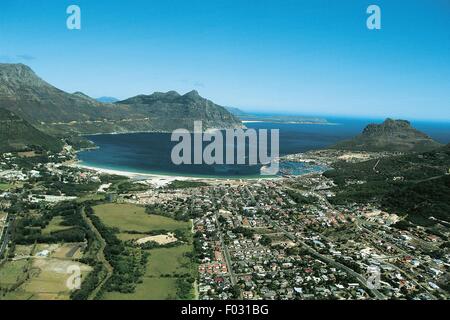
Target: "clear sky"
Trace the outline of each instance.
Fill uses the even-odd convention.
[[[81,91],[93,97],[108,96],[122,98],[159,91],[177,90],[182,93],[195,89],[203,96],[223,105],[264,112],[272,111],[311,115],[344,115],[386,117],[400,117],[408,119],[450,119],[450,0],[444,0],[328,0],[101,0],[0,0],[0,62],[21,62],[29,65],[45,80],[68,92]],[[382,12],[382,30],[371,31],[366,28],[366,9],[371,4],[380,5]],[[82,30],[66,29],[66,8],[72,4],[80,5],[82,15]]]

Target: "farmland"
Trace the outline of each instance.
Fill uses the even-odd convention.
[[[69,268],[75,266],[79,267],[82,275],[82,279],[90,272],[92,268],[73,259],[81,257],[80,244],[44,244],[25,246],[20,246],[16,252],[16,260],[8,261],[0,268],[0,287],[4,291],[2,299],[61,300],[65,300],[69,299],[71,291],[66,283],[71,274],[68,272]],[[47,256],[40,256],[38,252],[48,252]]]
[[[10,287],[17,283],[22,275],[23,275],[27,264],[27,260],[20,260],[18,261],[9,261],[4,264],[0,269],[0,287]]]
[[[66,230],[71,228],[71,226],[66,226],[62,225],[63,221],[63,217],[59,216],[57,216],[53,218],[52,219],[45,229],[42,230],[42,234],[47,235],[52,234],[50,233]]]
[[[123,204],[103,204],[93,207],[95,215],[99,217],[103,224],[115,231],[115,235],[121,240],[126,242],[129,248],[139,249],[137,245],[133,240],[145,237],[145,233],[164,231],[180,232],[186,235],[187,240],[183,243],[175,246],[165,247],[159,247],[151,249],[140,249],[140,250],[149,254],[142,277],[142,281],[138,282],[132,293],[128,292],[108,291],[103,294],[102,299],[109,300],[153,300],[176,299],[179,293],[178,284],[179,279],[191,276],[195,276],[196,267],[191,260],[186,254],[191,253],[193,249],[192,245],[191,222],[182,222],[169,218],[155,215],[151,215],[145,212],[145,208],[133,205]]]
[[[180,222],[169,218],[156,215],[150,215],[145,212],[145,208],[129,204],[105,204],[94,207],[95,213],[107,227],[120,229],[121,232],[131,231],[142,232],[147,232],[157,230],[166,230],[170,231],[185,228],[189,228],[189,224],[185,222]]]
[[[178,277],[187,274],[191,274],[193,270],[191,262],[183,255],[193,249],[189,244],[171,248],[164,248],[148,250],[150,257],[148,261],[142,283],[138,284],[134,293],[126,294],[115,292],[108,293],[102,298],[109,300],[157,300],[176,299],[177,291],[177,286],[176,281]]]

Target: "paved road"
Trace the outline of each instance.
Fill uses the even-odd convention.
[[[377,171],[377,166],[378,166],[381,160],[382,159],[378,159],[378,160],[375,165],[374,164],[373,170],[375,173],[379,173],[378,169]]]
[[[227,247],[223,239],[223,235],[221,230],[220,225],[218,218],[219,217],[217,213],[215,215],[216,222],[216,226],[218,231],[219,238],[223,249],[224,255],[226,262],[232,285],[234,286],[238,283],[237,282],[235,275],[232,268],[232,261]]]

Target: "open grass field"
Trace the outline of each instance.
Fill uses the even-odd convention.
[[[191,243],[169,248],[159,248],[147,250],[150,255],[146,267],[146,271],[142,279],[142,283],[138,284],[134,293],[125,294],[117,292],[108,292],[104,294],[102,298],[106,300],[155,300],[176,299],[177,291],[177,279],[174,274],[183,274],[188,273],[193,275],[196,271],[196,266],[192,265],[190,259],[184,256],[186,252],[191,252],[193,248]],[[119,230],[116,235],[122,241],[141,239],[146,236],[142,234],[131,234],[126,231],[147,232],[157,230],[175,231],[176,230],[184,231],[188,236],[192,236],[191,229],[191,222],[184,222],[165,217],[154,215],[150,215],[145,212],[145,208],[129,204],[106,204],[94,206],[94,212],[102,221],[107,226]]]
[[[56,232],[69,229],[73,228],[70,226],[64,226],[60,224],[63,222],[63,218],[60,216],[56,216],[55,218],[54,216],[48,225],[43,231],[42,229],[42,234],[47,235],[53,233],[51,232]]]
[[[0,183],[0,191],[5,191],[9,189],[10,188],[10,184],[4,183]]]
[[[85,245],[82,243],[64,243],[57,249],[52,253],[51,257],[53,258],[70,260],[83,258],[82,257],[82,249]]]
[[[135,240],[140,239],[144,236],[141,234],[136,234],[124,233],[120,233],[116,235],[121,241]]]
[[[106,226],[119,229],[121,231],[127,231],[148,232],[154,230],[166,230],[170,231],[180,229],[190,229],[190,222],[185,222],[177,221],[173,219],[161,216],[148,214],[145,212],[145,208],[130,204],[102,204],[94,207],[95,214],[99,217]]]
[[[23,300],[21,301],[30,300],[33,296],[33,294],[26,292],[22,290],[19,289],[11,292],[8,292],[5,296],[0,298],[0,300]]]
[[[33,251],[33,246],[19,246],[16,249],[16,256],[28,256],[29,257],[13,261],[9,261],[0,267],[0,287],[9,287],[22,281],[17,289],[0,298],[0,299],[11,300],[66,300],[70,298],[71,290],[67,287],[66,283],[71,275],[69,267],[76,265],[80,268],[83,280],[93,268],[72,259],[82,258],[77,249],[83,244],[74,243],[72,244],[37,244]],[[43,250],[47,250],[50,252],[49,257],[38,257],[34,254]],[[29,258],[31,252],[34,251],[33,257]],[[24,270],[28,270],[27,274]],[[28,274],[28,278],[24,277]]]
[[[23,260],[13,261],[9,261],[0,267],[0,287],[9,287],[17,283],[19,279],[23,276],[25,267],[27,264],[27,260]]]
[[[32,263],[31,278],[16,290],[16,294],[24,296],[29,295],[28,299],[37,300],[68,300],[71,292],[66,283],[71,274],[67,272],[69,266],[76,265],[80,267],[83,279],[91,271],[91,267],[74,261],[49,258],[35,258]]]
[[[179,246],[170,248],[161,248],[149,250],[150,256],[148,260],[146,273],[145,276],[148,277],[158,277],[164,274],[181,273],[190,273],[189,259],[183,256],[186,253],[192,251],[192,245],[183,245]]]
[[[29,293],[33,294],[32,299],[37,300],[65,300],[69,299],[70,293],[65,284],[68,276],[64,274],[51,272],[52,271],[42,271],[35,277],[34,277],[24,285],[23,285],[21,289]]]
[[[174,299],[176,292],[176,283],[174,278],[152,278],[144,277],[142,283],[138,285],[134,293],[132,294],[126,294],[115,292],[110,292],[105,294],[103,299],[108,300],[161,300]]]
[[[191,273],[193,269],[189,263],[189,259],[184,257],[184,253],[192,251],[191,245],[183,245],[171,248],[162,248],[147,250],[151,255],[148,261],[145,274],[142,283],[138,284],[134,293],[126,294],[115,292],[106,293],[102,298],[106,300],[158,300],[175,299],[177,291],[175,277],[162,277],[162,275],[167,275]]]

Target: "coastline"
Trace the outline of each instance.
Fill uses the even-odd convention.
[[[71,165],[74,167],[94,171],[101,173],[113,175],[117,175],[126,177],[131,178],[176,178],[180,181],[182,178],[191,179],[199,179],[196,177],[174,176],[149,173],[144,173],[128,171],[115,169],[109,169],[105,168],[97,167],[90,165],[83,164],[80,160],[75,163]]]
[[[199,181],[211,181],[254,180],[281,179],[282,177],[278,176],[238,177],[223,177],[195,176],[173,175],[154,173],[143,173],[117,169],[103,168],[85,164],[79,160],[69,165],[70,166],[87,170],[89,170],[104,174],[123,176],[135,180],[150,180],[154,183],[159,185],[164,183],[166,184],[177,180],[180,181],[186,181],[190,180]]]

